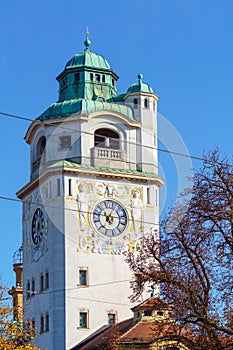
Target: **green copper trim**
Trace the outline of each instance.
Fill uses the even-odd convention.
[[[61,102],[57,102],[53,104],[43,113],[37,118],[42,121],[44,120],[57,118],[68,117],[76,113],[81,114],[89,114],[96,111],[104,110],[115,111],[121,113],[132,121],[135,121],[133,114],[133,110],[129,106],[118,103],[105,102],[101,101],[96,101],[85,99],[75,99]]]
[[[96,169],[104,171],[110,171],[114,172],[130,174],[139,175],[155,176],[158,177],[158,176],[156,173],[152,172],[143,172],[135,170],[118,168],[114,168],[97,166],[93,166],[84,164],[80,164],[75,162],[72,162],[68,160],[61,160],[49,166],[48,167],[48,168],[63,167],[82,168],[92,169]]]

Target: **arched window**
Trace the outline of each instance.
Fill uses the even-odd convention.
[[[134,98],[134,109],[137,109],[138,107],[138,99],[136,98]]]
[[[148,99],[146,97],[144,100],[144,108],[148,108]]]
[[[94,77],[93,73],[90,73],[90,80],[93,81]]]
[[[37,149],[36,151],[37,159],[43,156],[44,160],[45,158],[44,152],[46,145],[46,139],[43,135],[39,140],[37,144]]]
[[[108,129],[99,129],[95,131],[94,136],[94,143],[95,147],[106,148],[116,149],[120,149],[120,141],[119,134],[118,134],[112,130]]]

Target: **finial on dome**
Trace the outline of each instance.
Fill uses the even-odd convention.
[[[139,73],[138,76],[139,82],[142,82],[143,74]]]
[[[91,43],[91,41],[89,39],[89,34],[88,27],[86,27],[86,41],[85,39],[84,43],[86,47],[86,49],[89,49],[89,47]]]

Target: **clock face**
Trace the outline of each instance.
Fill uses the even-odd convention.
[[[39,207],[35,212],[33,216],[32,223],[32,239],[35,245],[39,245],[44,234],[45,225],[44,216],[42,211]]]
[[[120,235],[126,230],[128,221],[127,218],[127,212],[125,208],[117,201],[108,199],[100,202],[96,205],[93,211],[93,216],[92,220],[95,229],[102,234],[109,237],[115,237]]]

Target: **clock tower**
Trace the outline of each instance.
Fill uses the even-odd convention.
[[[157,227],[159,211],[158,204],[158,189],[164,182],[158,175],[157,144],[157,96],[149,85],[142,81],[143,77],[139,73],[137,82],[129,87],[126,93],[117,94],[116,84],[119,77],[104,58],[89,50],[90,42],[87,35],[84,51],[71,58],[57,78],[59,85],[59,100],[54,103],[31,124],[24,139],[30,146],[30,159],[31,169],[30,180],[17,194],[23,201],[23,264],[24,318],[31,321],[36,330],[35,343],[42,348],[68,350],[102,327],[131,317],[129,297],[132,293],[130,283],[135,279],[125,261],[125,254],[128,250],[136,251],[144,235],[152,228]]]

